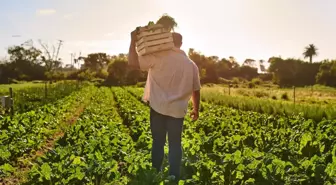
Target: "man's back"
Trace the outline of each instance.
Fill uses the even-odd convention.
[[[185,52],[175,47],[173,50],[165,51],[141,57],[139,57],[140,68],[144,69],[149,68],[147,81],[145,89],[144,100],[149,101],[152,108],[156,111],[162,114],[174,117],[184,117],[187,111],[188,102],[194,90],[199,90],[200,87],[198,75],[198,69],[195,63],[189,59]]]

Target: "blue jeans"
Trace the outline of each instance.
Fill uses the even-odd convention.
[[[180,179],[180,168],[182,156],[181,135],[182,137],[183,124],[184,118],[176,118],[160,114],[152,109],[150,111],[150,126],[153,139],[152,146],[152,166],[159,171],[161,171],[164,154],[164,147],[166,140],[166,134],[168,133],[169,152],[168,156],[169,164],[169,175],[174,175],[176,179]]]

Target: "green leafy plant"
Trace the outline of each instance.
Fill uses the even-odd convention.
[[[178,25],[174,18],[168,15],[169,14],[165,14],[161,16],[156,23],[157,24],[161,24],[165,29],[170,30],[174,30],[174,28],[178,26]]]
[[[0,169],[3,167],[4,171],[0,170],[0,178],[4,176],[9,176],[8,172],[14,172],[7,170],[20,167],[17,160],[24,155],[33,152],[35,152],[42,147],[46,139],[46,138],[51,136],[57,129],[61,127],[61,123],[63,122],[66,115],[73,114],[73,110],[82,103],[88,100],[90,96],[92,96],[95,91],[92,85],[74,92],[68,96],[53,103],[47,104],[30,111],[23,113],[14,114],[13,116],[0,116],[0,144],[1,142],[0,151]]]

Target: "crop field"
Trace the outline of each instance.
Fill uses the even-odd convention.
[[[97,87],[90,84],[56,84],[50,88],[50,100],[39,99],[35,104],[23,107],[31,103],[30,97],[24,102],[17,101],[15,115],[0,115],[0,184],[65,184],[116,185],[129,184],[140,185],[169,184],[167,155],[168,145],[165,149],[164,172],[157,173],[151,169],[151,136],[149,124],[149,106],[141,101],[143,89],[134,87]],[[336,107],[331,105],[299,104],[293,105],[285,101],[223,95],[217,90],[206,89],[202,95],[200,119],[193,123],[187,115],[185,121],[182,139],[183,153],[181,179],[180,184],[201,185],[217,184],[222,185],[268,185],[272,184],[301,185],[315,184],[328,185],[336,184]],[[37,86],[41,91],[27,90],[31,87],[18,88],[18,97],[23,96],[33,97],[36,92],[41,92],[40,97],[44,96],[44,86]]]

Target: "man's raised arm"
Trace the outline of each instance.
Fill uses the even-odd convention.
[[[131,33],[131,41],[129,49],[128,60],[128,64],[131,68],[139,70],[147,71],[152,67],[154,66],[154,62],[155,58],[154,55],[149,54],[144,56],[138,56],[138,54],[136,50],[136,30]]]
[[[136,30],[134,30],[131,34],[131,41],[129,49],[128,60],[128,65],[132,68],[136,69],[140,69],[139,61],[137,52],[136,51]]]

